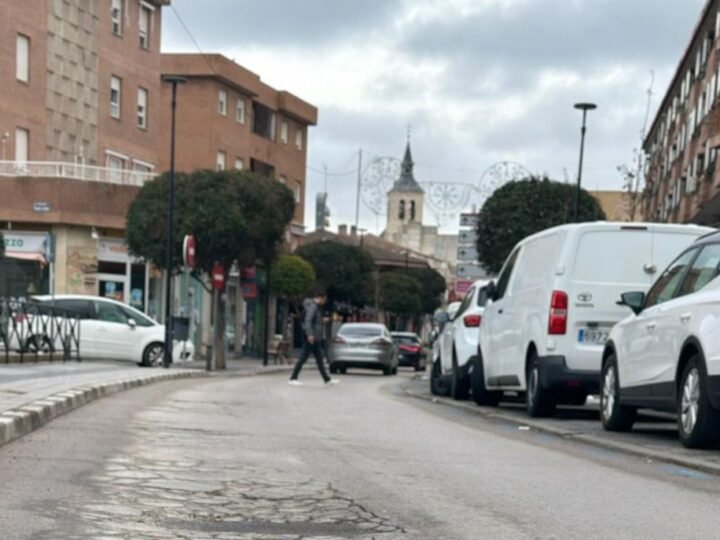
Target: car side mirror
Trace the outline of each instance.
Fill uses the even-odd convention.
[[[135,320],[133,319],[128,319],[127,325],[133,330],[135,330],[137,326],[137,324]]]
[[[491,303],[497,300],[497,288],[495,282],[491,281],[485,287],[488,301]]]
[[[617,305],[629,307],[636,315],[640,313],[643,309],[645,301],[645,292],[629,292],[621,294],[621,300],[617,302]]]

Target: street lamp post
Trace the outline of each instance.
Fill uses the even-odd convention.
[[[592,103],[576,103],[574,108],[583,111],[583,118],[581,132],[581,142],[577,183],[575,202],[574,220],[577,224],[579,220],[579,206],[583,166],[584,154],[584,146],[586,131],[586,120],[588,111],[597,109],[597,105]]]
[[[167,232],[166,243],[166,295],[165,342],[163,362],[163,367],[167,369],[172,362],[173,354],[173,347],[172,288],[172,254],[174,242],[174,197],[175,163],[175,144],[177,93],[177,86],[187,81],[184,77],[174,76],[163,76],[163,81],[170,83],[172,87],[171,116],[171,137],[170,164],[168,192]]]

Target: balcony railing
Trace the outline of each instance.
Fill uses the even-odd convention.
[[[26,162],[6,161],[0,161],[0,177],[32,177],[59,178],[133,186],[139,187],[156,176],[156,173],[135,170],[107,168],[80,164],[69,162],[44,162],[30,161]]]

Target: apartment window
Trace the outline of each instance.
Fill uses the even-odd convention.
[[[303,132],[301,128],[298,128],[296,132],[295,145],[298,150],[302,150],[303,148]]]
[[[243,170],[244,168],[244,160],[241,158],[236,158],[235,163],[235,169],[239,170]]]
[[[216,161],[216,167],[218,171],[222,171],[226,169],[226,153],[223,151],[218,151]]]
[[[22,128],[16,128],[15,137],[15,161],[17,165],[25,166],[29,158],[29,130]]]
[[[111,81],[110,104],[111,115],[113,118],[120,119],[121,113],[121,79],[115,76],[112,76]]]
[[[253,132],[261,136],[275,141],[275,113],[267,107],[257,102],[253,102]]]
[[[139,14],[139,36],[140,46],[144,49],[148,49],[150,42],[150,34],[152,11],[145,3],[141,3]]]
[[[295,202],[299,204],[301,203],[302,187],[302,185],[300,181],[296,181],[294,185],[294,189],[293,190],[294,192]]]
[[[112,0],[111,17],[112,31],[114,35],[121,36],[122,34],[122,4],[123,0]]]
[[[238,98],[236,105],[236,122],[243,124],[245,123],[245,102],[243,98]]]
[[[23,82],[29,82],[30,69],[29,65],[30,61],[30,39],[26,36],[18,34],[16,44],[16,79]]]
[[[281,126],[281,136],[280,136],[282,144],[287,144],[288,142],[288,124],[286,121],[282,121]]]
[[[106,163],[107,168],[109,169],[108,178],[111,182],[122,182],[123,172],[125,168],[125,159],[119,155],[111,154],[107,154]]]
[[[137,111],[138,117],[137,119],[138,127],[143,129],[147,129],[147,118],[148,96],[148,91],[143,88],[138,88],[138,98]]]
[[[227,114],[227,107],[228,95],[226,90],[220,90],[218,96],[218,112],[224,116],[228,115]]]

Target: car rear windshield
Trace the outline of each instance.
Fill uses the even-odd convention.
[[[382,335],[382,329],[377,327],[363,326],[343,326],[338,332],[344,336],[351,337],[367,337],[378,336]]]
[[[406,344],[408,345],[419,344],[419,340],[417,337],[413,336],[392,336],[394,342],[398,344]]]

